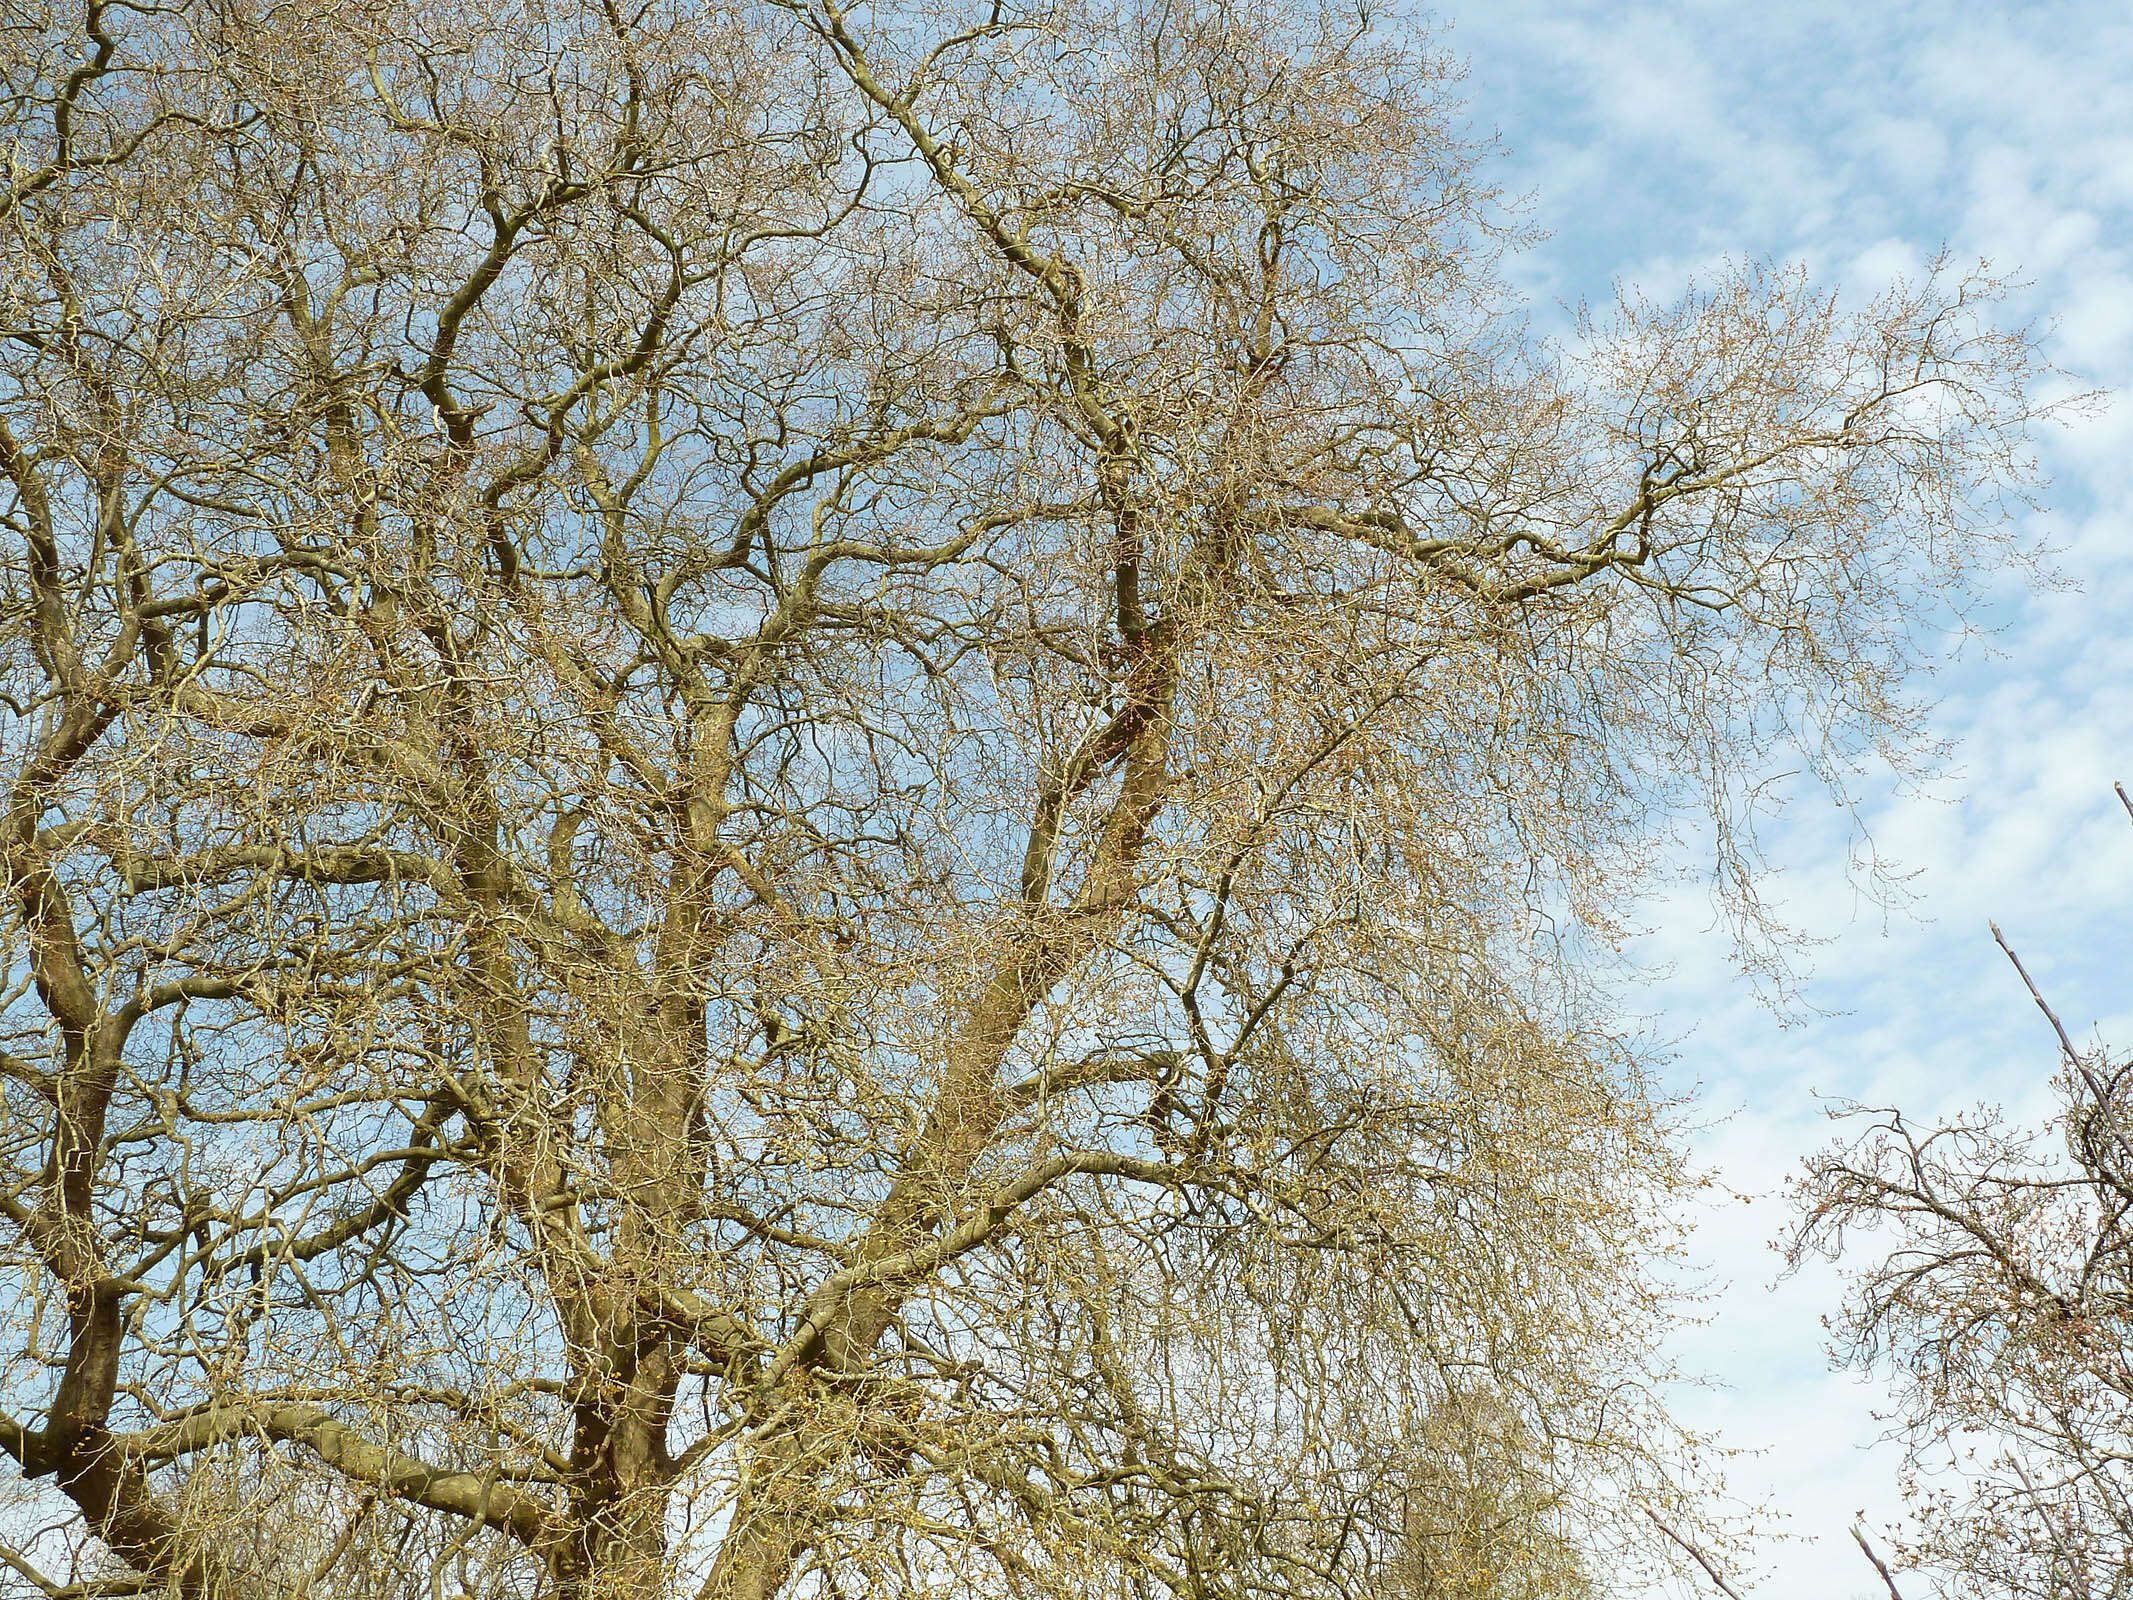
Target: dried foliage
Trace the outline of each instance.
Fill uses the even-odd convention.
[[[1627,302],[1565,355],[1531,347],[1491,276],[1502,233],[1439,58],[1411,24],[1273,0],[1046,0],[974,6],[367,0],[89,5],[8,13],[0,254],[5,943],[0,1170],[11,1570],[39,1588],[118,1581],[186,1594],[1366,1596],[1400,1586],[1461,1505],[1524,1517],[1536,1557],[1494,1594],[1582,1594],[1579,1559],[1685,1508],[1649,1360],[1667,1302],[1648,1270],[1681,1169],[1658,1107],[1586,983],[1673,807],[1713,808],[1722,890],[1759,943],[1741,831],[1767,750],[1789,740],[1826,773],[1908,739],[1914,640],[2011,554],[1995,500],[2022,483],[2030,347],[1980,316],[1992,284],[1940,273],[1850,314],[1791,274],[1742,270],[1669,307]]]
[[[1908,1491],[1917,1517],[1903,1557],[1940,1573],[1955,1594],[2052,1600],[2115,1600],[2133,1593],[2133,1133],[2133,1061],[2077,1048],[2034,986],[2030,990],[2057,1033],[2065,1065],[2055,1081],[2060,1112],[2042,1132],[2021,1129],[1993,1110],[1922,1128],[1894,1108],[1848,1113],[1869,1120],[1864,1132],[1813,1162],[1801,1190],[1806,1212],[1790,1246],[1795,1263],[1814,1251],[1839,1254],[1857,1233],[1876,1239],[1876,1260],[1856,1272],[1838,1329],[1840,1353],[1861,1368],[1886,1370],[1896,1381],[1896,1422],[1909,1447]]]

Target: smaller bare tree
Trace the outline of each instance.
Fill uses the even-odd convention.
[[[2078,1048],[1997,928],[1994,932],[2059,1039],[2058,1111],[2043,1130],[2020,1129],[1990,1110],[1923,1128],[1896,1109],[1846,1108],[1866,1129],[1813,1160],[1800,1187],[1804,1213],[1788,1243],[1788,1262],[1841,1252],[1854,1230],[1886,1230],[1894,1241],[1854,1280],[1837,1327],[1839,1356],[1859,1368],[1885,1367],[1895,1377],[1896,1421],[1908,1447],[1905,1489],[1918,1515],[1900,1558],[1944,1575],[1955,1594],[2066,1600],[2118,1600],[2133,1593],[2133,1058]]]

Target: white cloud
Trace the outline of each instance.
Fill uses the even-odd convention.
[[[1736,980],[1695,892],[1664,899],[1642,957],[1671,974],[1638,998],[1682,1044],[1677,1070],[1725,1120],[1698,1138],[1698,1155],[1752,1201],[1717,1203],[1699,1226],[1699,1249],[1729,1285],[1679,1347],[1685,1365],[1714,1373],[1728,1389],[1684,1392],[1683,1409],[1757,1455],[1735,1464],[1735,1491],[1773,1506],[1795,1537],[1767,1548],[1760,1593],[1788,1596],[1868,1594],[1879,1587],[1845,1532],[1859,1511],[1881,1524],[1896,1513],[1892,1452],[1873,1446],[1875,1389],[1826,1369],[1819,1318],[1839,1292],[1834,1274],[1816,1267],[1772,1290],[1769,1239],[1787,1220],[1776,1189],[1828,1133],[1814,1091],[1931,1113],[1986,1100],[2032,1116],[2043,1109],[2053,1041],[1985,927],[1996,917],[2070,1025],[2133,1046],[2133,985],[2125,979],[2133,889],[2133,830],[2109,787],[2133,767],[2133,403],[2079,416],[2041,443],[2055,509],[2037,524],[2079,590],[2003,598],[1991,650],[1969,647],[1945,671],[1936,731],[1957,741],[1954,771],[1923,793],[1878,792],[1866,809],[1878,846],[1919,872],[1916,921],[1862,908],[1845,875],[1846,824],[1825,805],[1797,805],[1769,834],[1791,917],[1832,939],[1805,998],[1832,1014],[1784,1028]],[[1551,241],[1514,270],[1544,319],[1555,301],[1604,300],[1617,278],[1665,295],[1722,255],[1793,258],[1865,291],[1916,268],[1942,246],[2018,273],[2015,312],[2052,328],[2048,352],[2083,383],[2133,391],[2133,117],[2118,109],[2133,78],[2133,26],[2117,7],[2077,3],[1991,8],[1820,0],[1751,8],[1705,0],[1617,4],[1507,0],[1457,16],[1450,44],[1470,58],[1476,122],[1499,129],[1512,154],[1507,187],[1532,192]]]

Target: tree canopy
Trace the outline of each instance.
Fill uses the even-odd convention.
[[[2023,485],[2031,347],[1991,323],[1991,280],[1941,271],[1851,311],[1789,270],[1736,268],[1665,306],[1629,297],[1560,349],[1535,340],[1495,274],[1508,232],[1440,51],[1412,18],[1269,0],[1012,0],[935,4],[97,0],[7,25],[0,214],[0,724],[5,726],[0,1072],[0,1446],[21,1468],[0,1528],[21,1579],[52,1591],[126,1570],[187,1596],[975,1594],[1321,1598],[1482,1592],[1431,1551],[1540,1553],[1508,1594],[1584,1593],[1589,1553],[1688,1491],[1652,1387],[1667,1197],[1686,1179],[1664,1112],[1591,976],[1678,807],[1717,818],[1719,889],[1758,951],[1746,823],[1767,750],[1786,742],[1828,777],[1913,735],[1905,678],[1948,608],[2017,554],[1998,503]],[[1491,1544],[1450,1527],[1465,1507],[1520,1526]]]

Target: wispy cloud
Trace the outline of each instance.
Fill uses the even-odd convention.
[[[1933,1113],[1983,1101],[2038,1112],[2053,1063],[2051,1040],[1984,925],[1998,918],[2070,1023],[2133,1047],[2133,831],[2109,787],[2133,769],[2133,404],[2113,403],[2041,441],[2052,506],[2029,530],[2056,545],[2073,590],[2001,596],[1991,648],[1968,647],[1945,668],[1935,729],[1956,747],[1951,772],[1921,792],[1871,791],[1863,811],[1879,849],[1917,871],[1912,915],[1885,919],[1846,878],[1849,820],[1805,798],[1768,834],[1790,918],[1830,939],[1804,998],[1825,1014],[1781,1024],[1736,979],[1696,892],[1662,901],[1642,959],[1669,974],[1636,1000],[1683,1040],[1675,1070],[1727,1119],[1701,1136],[1698,1153],[1750,1200],[1713,1205],[1698,1232],[1702,1253],[1728,1285],[1680,1355],[1728,1386],[1683,1395],[1684,1410],[1759,1455],[1735,1466],[1735,1489],[1783,1514],[1795,1539],[1769,1547],[1760,1592],[1786,1596],[1870,1594],[1879,1586],[1844,1533],[1853,1516],[1895,1517],[1894,1453],[1874,1446],[1876,1390],[1826,1370],[1819,1319],[1838,1293],[1832,1274],[1816,1269],[1773,1290],[1769,1239],[1786,1221],[1779,1185],[1828,1133],[1815,1093]],[[1616,280],[1666,295],[1725,255],[1802,260],[1822,278],[1870,290],[1946,248],[2019,274],[2015,311],[2048,328],[2048,353],[2082,383],[2133,392],[2133,47],[2133,24],[2118,6],[1801,3],[1756,7],[1678,0],[1629,5],[1511,0],[1456,15],[1451,47],[1469,57],[1475,119],[1509,146],[1508,187],[1530,192],[1551,240],[1514,269],[1543,321],[1557,303],[1607,299]]]

